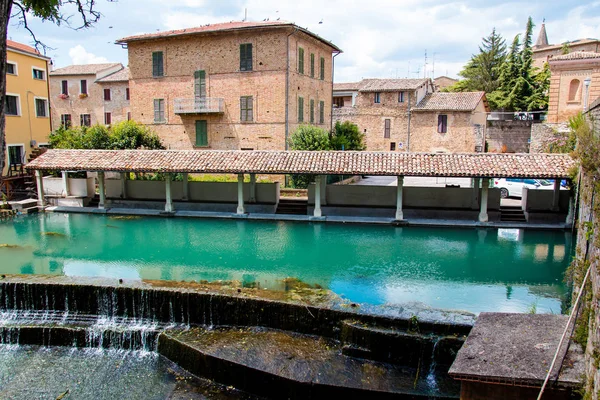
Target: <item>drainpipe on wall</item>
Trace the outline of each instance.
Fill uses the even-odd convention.
[[[290,36],[294,35],[298,31],[298,27],[295,27],[293,32],[287,35],[286,42],[287,49],[286,52],[287,56],[286,75],[286,81],[285,94],[286,98],[285,103],[285,150],[288,150],[289,126],[289,79],[290,67],[289,40]],[[286,185],[287,183],[287,175],[286,177]]]
[[[584,89],[585,87],[584,94],[584,102],[583,111],[584,113],[588,111],[589,101],[589,90],[591,82],[591,78],[590,77],[586,77],[584,81]]]
[[[331,99],[330,120],[330,131],[333,130],[333,92],[334,78],[335,58],[336,57],[341,53],[341,51],[337,51],[335,55],[333,56],[332,61],[332,75],[331,88],[332,88],[331,92],[332,94]]]

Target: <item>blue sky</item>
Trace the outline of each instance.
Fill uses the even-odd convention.
[[[434,0],[327,0],[284,1],[280,0],[119,0],[115,2],[96,0],[103,15],[97,26],[84,31],[76,31],[33,20],[31,26],[41,40],[54,49],[47,53],[59,67],[77,63],[88,63],[112,61],[127,63],[127,50],[113,44],[116,39],[131,35],[243,19],[246,8],[249,20],[260,21],[266,18],[291,21],[311,30],[342,48],[345,52],[336,58],[335,82],[346,82],[371,77],[413,77],[448,75],[454,77],[473,53],[477,52],[482,37],[488,35],[494,26],[510,43],[516,34],[524,31],[528,15],[533,17],[535,26],[534,42],[544,17],[551,44],[583,38],[600,38],[600,1],[553,0],[518,2],[505,2],[489,0],[442,1]],[[25,30],[13,22],[9,28],[9,39],[31,44],[31,38]],[[424,68],[426,50],[429,64]]]

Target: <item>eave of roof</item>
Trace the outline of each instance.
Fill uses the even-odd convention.
[[[25,167],[30,170],[77,171],[99,171],[184,173],[249,173],[282,174],[296,173],[302,174],[414,176],[469,177],[568,178],[570,169],[576,162],[567,154],[512,154],[490,153],[419,153],[332,151],[301,151],[177,150],[54,150],[50,149]]]

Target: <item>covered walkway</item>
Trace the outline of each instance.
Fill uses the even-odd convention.
[[[64,192],[67,196],[69,191],[66,171],[97,172],[100,201],[99,208],[104,209],[106,202],[105,172],[118,172],[122,174],[121,198],[127,198],[126,176],[129,172],[165,174],[164,188],[160,189],[164,196],[164,212],[172,214],[176,211],[173,204],[173,174],[183,173],[183,182],[177,182],[179,199],[185,201],[190,199],[190,183],[187,178],[189,173],[237,174],[237,215],[246,215],[246,204],[256,202],[257,191],[256,174],[302,174],[315,175],[313,218],[322,218],[322,205],[327,204],[326,175],[360,175],[393,176],[397,182],[395,190],[395,221],[404,221],[403,205],[404,177],[415,176],[472,178],[474,183],[468,194],[479,208],[478,220],[481,224],[488,222],[489,180],[493,178],[539,178],[554,179],[556,183],[552,195],[552,209],[558,211],[560,199],[560,179],[569,179],[569,171],[576,163],[566,154],[512,154],[478,153],[461,154],[321,151],[317,152],[299,151],[223,151],[211,150],[199,151],[151,150],[50,150],[25,167],[36,172],[40,206],[45,205],[42,171],[63,171]],[[250,174],[249,197],[244,193],[244,174]],[[573,204],[570,200],[567,224],[573,213]],[[333,220],[335,216],[329,216],[327,220]],[[466,197],[463,190],[459,196]]]

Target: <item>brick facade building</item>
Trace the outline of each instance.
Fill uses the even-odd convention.
[[[581,51],[592,52],[600,52],[600,40],[596,39],[580,39],[567,42],[560,44],[549,44],[545,24],[543,23],[540,30],[536,43],[533,47],[533,66],[542,69],[547,61],[552,57],[558,56],[563,54],[563,48],[568,48],[569,52],[577,52]]]
[[[580,112],[585,111],[596,98],[600,97],[600,53],[590,52],[573,52],[568,54],[550,57],[549,62],[551,74],[548,112],[547,121],[551,123],[559,123],[568,121],[569,117],[573,116]]]
[[[133,119],[149,126],[157,132],[167,147],[173,149],[287,149],[286,138],[302,123],[309,123],[329,129],[331,121],[333,59],[331,54],[341,52],[337,47],[304,29],[288,22],[232,22],[174,31],[154,33],[124,38],[117,42],[128,46],[131,95],[131,110]]]
[[[436,93],[430,79],[365,79],[360,82],[334,84],[334,121],[350,121],[356,124],[365,135],[367,150],[373,151],[465,152],[482,151],[485,132],[487,105],[484,92],[466,93]]]
[[[50,72],[50,85],[52,121],[52,129],[55,130],[62,125],[73,126],[89,126],[97,124],[104,124],[108,125],[129,119],[129,70],[119,63],[72,65]]]

